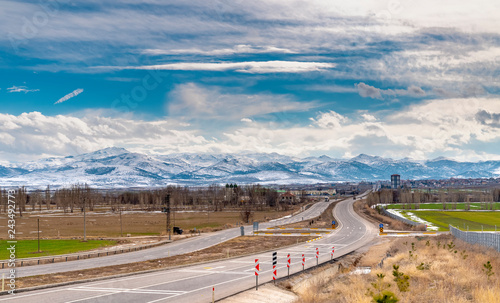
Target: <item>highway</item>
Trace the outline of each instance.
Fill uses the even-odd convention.
[[[183,254],[203,249],[232,239],[241,235],[240,228],[238,227],[207,234],[187,239],[177,241],[164,245],[144,250],[122,254],[106,256],[95,258],[47,264],[16,268],[17,277],[51,274],[63,272],[130,263],[139,262]],[[293,223],[317,217],[334,201],[328,202],[318,202],[314,204],[306,210],[288,218],[284,218],[270,222],[259,224],[259,229],[263,229],[279,225]],[[245,226],[245,235],[251,234],[253,226]],[[0,270],[0,274],[8,275],[9,268]]]
[[[213,287],[216,300],[220,299],[255,286],[254,266],[256,257],[260,261],[261,271],[259,277],[259,283],[264,283],[272,280],[271,252],[246,257],[210,262],[206,264],[142,274],[112,279],[21,293],[14,296],[8,296],[0,297],[0,302],[49,302],[53,303],[94,302],[145,302],[149,303],[160,302],[211,302]],[[287,254],[291,254],[291,265],[290,272],[294,273],[302,270],[301,254],[305,254],[306,262],[306,268],[316,265],[316,248],[320,249],[318,263],[328,262],[331,257],[332,247],[335,247],[334,257],[337,258],[355,250],[371,242],[377,236],[377,231],[374,226],[357,215],[352,208],[353,200],[348,199],[339,203],[334,209],[334,216],[339,220],[340,226],[332,233],[320,240],[287,248],[277,250],[278,256],[278,277],[285,277],[287,273],[286,260]]]

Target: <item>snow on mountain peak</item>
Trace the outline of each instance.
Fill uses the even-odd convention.
[[[404,175],[409,179],[440,179],[454,177],[497,177],[500,171],[500,161],[493,161],[472,163],[468,162],[458,162],[451,160],[441,162],[437,159],[426,161],[413,161],[409,159],[396,160],[363,154],[348,160],[333,159],[325,155],[300,159],[274,153],[208,154],[179,153],[175,154],[149,156],[145,154],[130,152],[124,148],[110,147],[93,152],[70,157],[48,158],[37,161],[14,165],[7,169],[0,170],[0,183],[13,186],[63,186],[74,183],[86,183],[99,188],[122,187],[142,187],[163,186],[167,184],[190,185],[207,185],[215,183],[223,184],[232,182],[245,183],[288,184],[370,180],[387,180],[391,174],[398,173]]]

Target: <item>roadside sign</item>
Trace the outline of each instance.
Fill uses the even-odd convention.
[[[302,256],[302,263],[303,269],[304,271],[305,263],[305,257],[303,253]]]
[[[333,260],[334,251],[334,247],[332,247],[331,259]]]
[[[318,264],[319,266],[319,249],[317,246],[316,251],[317,266]]]
[[[259,222],[253,222],[253,229],[254,231],[258,231],[259,227]]]
[[[378,227],[383,228],[383,224],[382,223],[378,225],[380,226]]]
[[[275,265],[273,265],[273,281],[275,281],[277,277],[277,270]]]
[[[290,254],[288,254],[287,257],[287,267],[290,268],[291,262]]]
[[[272,257],[273,255],[272,260],[273,263],[272,264],[274,267],[277,263],[277,252],[273,252]]]

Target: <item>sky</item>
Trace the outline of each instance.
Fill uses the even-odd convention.
[[[500,1],[408,1],[258,0],[116,1],[15,1],[3,0],[0,5],[0,163],[9,163],[34,160],[46,157],[75,155],[113,146],[150,154],[272,152],[300,157],[327,155],[336,158],[351,158],[361,153],[398,159],[407,157],[418,160],[445,157],[460,161],[500,160]]]

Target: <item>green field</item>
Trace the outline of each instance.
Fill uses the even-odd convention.
[[[79,240],[40,240],[40,247],[41,253],[37,253],[38,248],[38,244],[37,240],[18,240],[16,246],[16,258],[26,258],[42,256],[65,254],[94,249],[102,247],[116,245],[116,241],[102,240],[89,240],[86,242],[82,242]],[[9,253],[7,249],[10,245],[6,240],[0,240],[0,260],[5,260],[9,258]]]
[[[420,211],[410,211],[415,215],[429,222],[438,227],[440,231],[448,231],[449,229],[448,225],[450,224],[463,230],[467,230],[467,226],[470,231],[482,231],[482,227],[484,231],[495,231],[495,225],[497,226],[497,230],[500,230],[500,212],[482,212],[460,211]],[[401,211],[404,215],[405,211]]]
[[[443,210],[443,204],[441,203],[431,203],[425,204],[421,203],[419,209],[430,209]],[[399,204],[394,204],[386,205],[385,208],[388,209],[404,209],[405,204],[397,203]],[[470,203],[470,209],[473,210],[481,210],[481,203],[477,202],[472,202],[474,203]],[[458,210],[464,210],[465,208],[466,203],[457,203],[456,205]],[[500,210],[500,203],[496,202],[492,205],[494,205],[494,210]],[[446,203],[446,208],[447,210],[451,210],[453,206],[453,203]],[[409,205],[411,210],[412,209],[416,209],[415,204],[411,203]],[[488,206],[489,208],[489,203]]]

